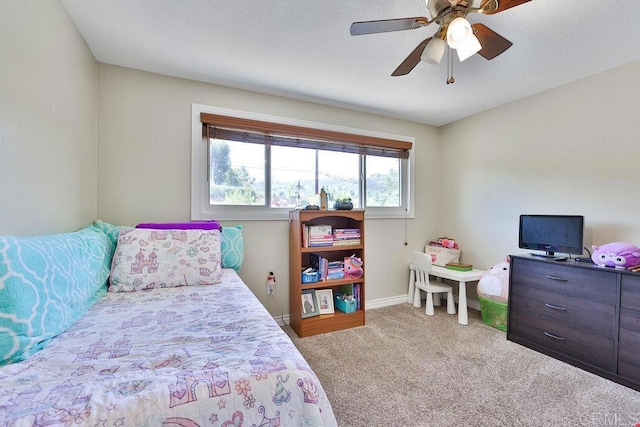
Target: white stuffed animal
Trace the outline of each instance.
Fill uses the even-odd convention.
[[[488,269],[486,273],[480,279],[477,286],[477,291],[478,295],[494,300],[502,302],[506,302],[508,299],[509,271],[509,262],[501,262]]]

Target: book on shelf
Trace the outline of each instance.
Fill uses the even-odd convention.
[[[310,237],[319,236],[323,236],[332,235],[332,226],[330,225],[308,225],[309,229],[309,235]]]
[[[332,227],[329,225],[314,225],[302,224],[302,246],[305,247],[328,246],[332,246],[333,238]]]
[[[309,255],[310,267],[318,272],[319,277],[318,277],[320,281],[334,279],[336,275],[335,268],[332,268],[332,273],[330,278],[329,275],[329,268],[330,262],[325,258],[317,254],[312,253]]]
[[[361,244],[361,243],[360,239],[352,239],[348,240],[339,240],[333,241],[332,245],[335,246],[344,246],[357,245]]]
[[[361,285],[358,283],[354,284],[350,283],[346,284],[340,286],[339,294],[343,294],[352,297],[356,302],[356,309],[360,309],[361,305],[361,300],[360,302],[361,294]]]
[[[474,268],[472,264],[458,263],[446,263],[445,268],[458,271],[470,271]]]
[[[316,240],[310,239],[312,240],[309,240],[307,248],[308,247],[316,247],[329,246],[333,246],[333,240],[331,239],[314,239]]]
[[[302,240],[302,247],[308,247],[309,242],[309,238],[308,231],[309,233],[308,227],[306,224],[302,224],[301,228]]]
[[[310,267],[316,271],[320,274],[321,274],[320,269],[320,258],[322,257],[316,254],[312,253],[310,254],[309,255]]]
[[[316,225],[302,224],[302,247],[317,247],[340,246],[357,245],[361,244],[361,233],[360,229],[354,228],[343,228],[333,229],[331,225]]]
[[[344,278],[344,272],[342,269],[338,270],[333,270],[329,269],[327,273],[327,275],[326,279],[329,280],[333,280],[340,279]]]
[[[315,253],[309,253],[309,267],[316,271],[318,274],[318,279],[321,281],[343,279],[345,278],[346,274],[344,267],[344,261],[340,260],[335,261],[331,261],[319,254]],[[354,295],[354,285],[349,284],[342,286],[340,291],[350,295]]]
[[[336,230],[335,229],[333,235],[334,239],[346,239],[355,238],[359,239],[361,235],[358,229],[352,232],[340,232]]]
[[[344,265],[343,261],[330,261],[328,264],[328,268],[331,269],[343,269]]]
[[[355,234],[359,235],[360,233],[360,229],[356,229],[335,229],[333,232],[333,234],[337,236],[346,235],[351,235]]]

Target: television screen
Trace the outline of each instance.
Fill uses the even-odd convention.
[[[519,226],[519,248],[525,249],[545,251],[547,256],[553,256],[556,252],[581,255],[583,251],[583,237],[584,217],[577,215],[521,215]]]

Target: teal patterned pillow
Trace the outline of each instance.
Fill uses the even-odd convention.
[[[237,271],[241,270],[244,254],[243,231],[242,225],[236,225],[232,226],[222,226],[221,260],[223,268],[232,268]]]
[[[22,361],[47,345],[50,340],[70,327],[106,292],[113,245],[105,233],[91,226],[73,233],[21,238],[0,236],[0,365]]]
[[[119,226],[108,223],[98,219],[94,222],[94,226],[106,234],[114,245],[114,249],[116,247],[120,231],[122,230],[123,226]]]

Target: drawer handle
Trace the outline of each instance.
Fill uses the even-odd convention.
[[[549,275],[546,275],[546,277],[552,280],[558,281],[562,281],[565,282],[569,280],[563,278]]]
[[[559,336],[546,332],[543,333],[548,337],[558,340],[563,341],[565,341],[565,338]]]
[[[567,309],[563,307],[560,307],[546,303],[545,302],[545,306],[551,309],[562,311],[567,311]]]

